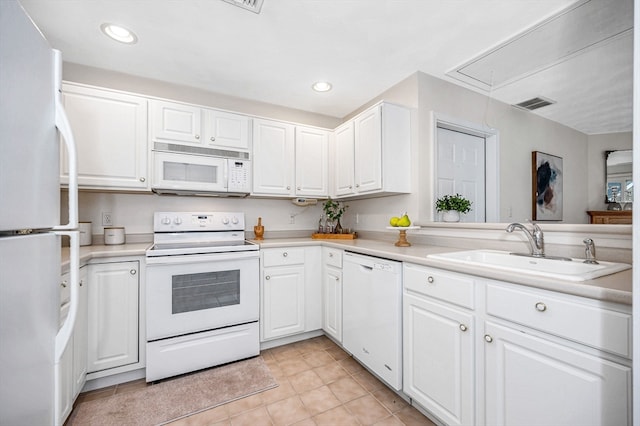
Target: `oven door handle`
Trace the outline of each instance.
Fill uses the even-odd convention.
[[[146,263],[148,266],[157,265],[164,265],[183,264],[209,262],[215,262],[233,260],[239,260],[250,259],[259,257],[259,251],[254,250],[252,251],[244,251],[219,253],[197,254],[176,255],[168,256],[147,256]]]

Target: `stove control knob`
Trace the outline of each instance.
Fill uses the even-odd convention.
[[[167,225],[171,224],[171,220],[170,218],[165,216],[165,217],[162,218],[161,221],[162,224]]]
[[[175,217],[173,222],[175,223],[173,224],[180,225],[182,223],[182,219],[179,217]]]
[[[237,217],[233,217],[232,219],[232,223],[234,224],[238,224],[239,223],[239,219]]]
[[[229,223],[230,222],[228,217],[224,217],[222,220],[222,222],[224,225],[228,225]]]

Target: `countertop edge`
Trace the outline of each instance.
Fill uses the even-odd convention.
[[[428,258],[429,254],[441,253],[464,250],[464,248],[424,245],[414,245],[410,247],[397,247],[390,241],[365,239],[343,240],[328,240],[304,238],[278,238],[262,240],[249,240],[259,245],[261,249],[288,247],[326,246],[384,258],[473,275],[484,279],[501,281],[604,301],[628,305],[632,304],[632,269],[596,279],[582,282],[564,281],[507,272],[451,263]],[[106,245],[84,246],[80,248],[80,266],[86,265],[93,259],[133,256],[146,256],[146,250],[153,244],[149,242],[118,245]],[[62,271],[68,270],[69,262],[69,247],[62,247]]]

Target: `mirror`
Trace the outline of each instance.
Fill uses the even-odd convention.
[[[611,209],[623,208],[619,205],[624,204],[631,203],[633,199],[632,157],[632,150],[620,150],[616,151],[605,151],[606,189],[605,202],[609,204]],[[610,206],[618,204],[614,207]]]

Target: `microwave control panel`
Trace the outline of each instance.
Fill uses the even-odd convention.
[[[251,162],[244,160],[240,160],[228,159],[228,192],[251,192]]]

